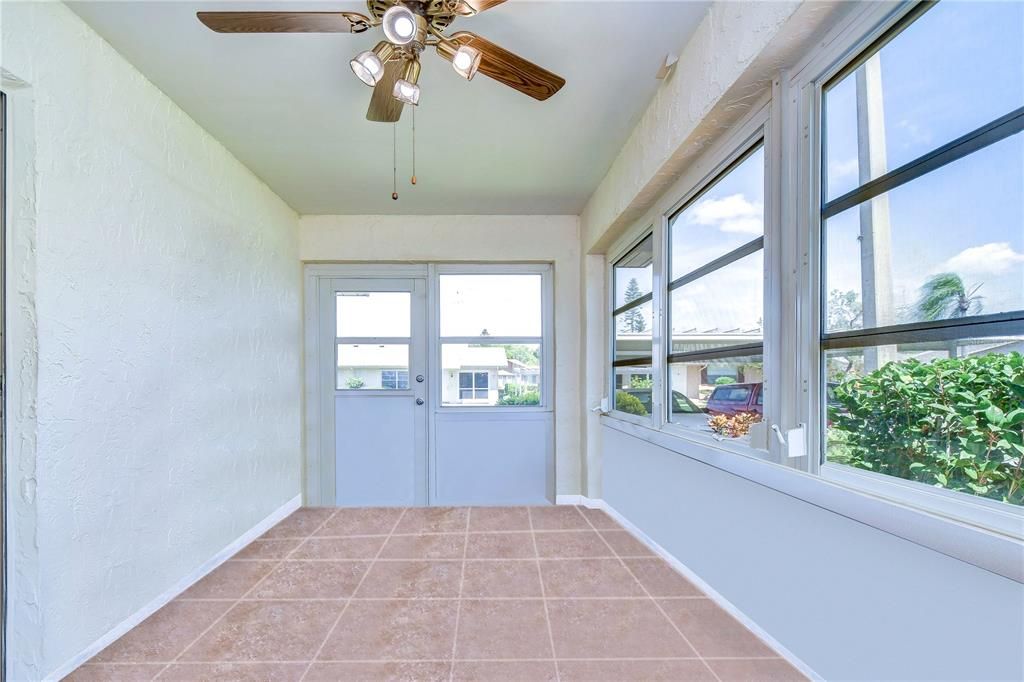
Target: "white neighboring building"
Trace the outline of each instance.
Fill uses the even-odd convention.
[[[504,346],[474,346],[462,344],[447,344],[442,347],[442,405],[494,405],[498,403],[501,391],[511,384],[538,387],[540,380],[540,368],[507,358]],[[409,389],[408,350],[405,345],[354,344],[340,346],[339,351],[336,387],[340,390],[405,390]]]

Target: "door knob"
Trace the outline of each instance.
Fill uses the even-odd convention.
[[[424,381],[424,376],[422,375],[417,375],[415,378],[415,380],[419,383],[423,383]]]
[[[418,405],[422,405],[424,404],[424,400],[421,398],[417,398],[416,400],[416,404]]]

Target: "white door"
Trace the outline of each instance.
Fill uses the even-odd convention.
[[[330,286],[321,288],[321,319],[327,329],[322,331],[322,350],[321,364],[328,387],[324,418],[334,426],[328,431],[334,445],[335,504],[342,506],[407,506],[428,504],[427,473],[427,423],[428,375],[426,357],[426,281],[421,278],[396,279],[333,279]]]

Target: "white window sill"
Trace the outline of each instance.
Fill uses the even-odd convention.
[[[1008,535],[965,523],[960,520],[930,513],[856,485],[854,480],[830,479],[771,463],[758,456],[760,451],[729,442],[680,435],[629,422],[604,414],[600,422],[605,426],[775,490],[1013,580],[1024,584],[1024,543]]]

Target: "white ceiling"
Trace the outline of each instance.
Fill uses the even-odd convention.
[[[667,52],[679,52],[700,20],[709,3],[672,1],[560,2],[513,0],[476,17],[456,20],[452,30],[471,30],[566,78],[568,84],[547,102],[538,102],[481,75],[467,83],[431,50],[425,56],[421,78],[422,100],[416,112],[418,185],[411,188],[410,106],[399,124],[399,201],[392,201],[392,126],[364,120],[371,91],[351,74],[348,59],[382,39],[378,28],[362,34],[223,35],[210,32],[195,19],[197,9],[318,9],[366,11],[360,2],[219,2],[119,0],[73,2],[72,8],[141,71],[301,214],[578,214],[605,173],[659,85],[654,76]]]

